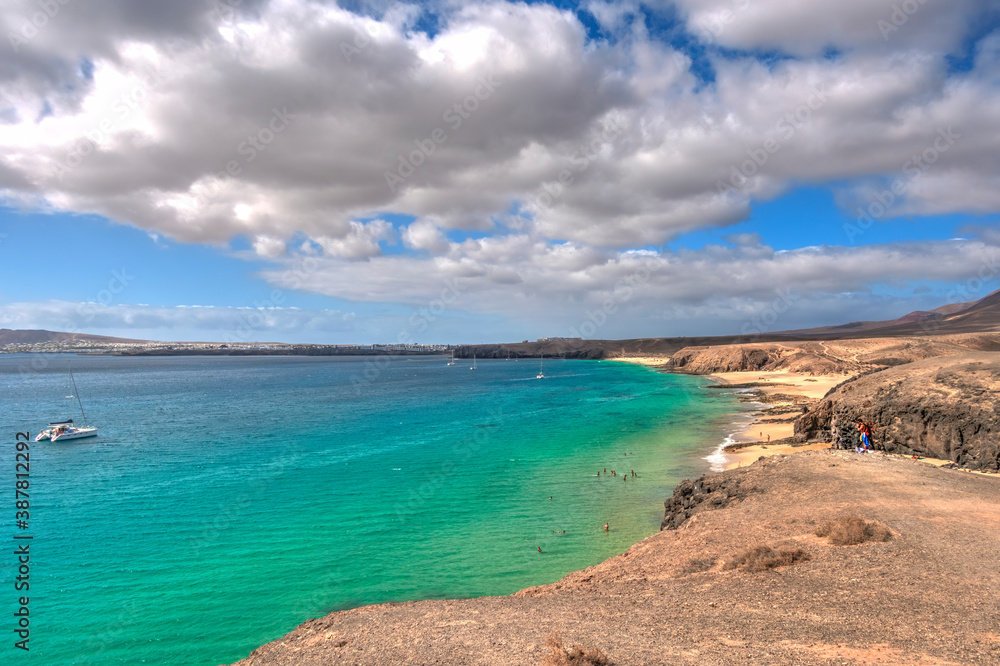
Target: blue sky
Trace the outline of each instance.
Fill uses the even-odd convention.
[[[0,327],[81,331],[141,338],[218,340],[230,338],[341,343],[398,340],[458,343],[574,334],[610,338],[736,333],[784,292],[797,300],[773,330],[884,318],[988,293],[997,287],[1000,138],[993,111],[1000,101],[1000,36],[995,3],[970,0],[894,16],[893,2],[852,0],[791,11],[777,0],[631,3],[434,4],[293,2],[280,5],[260,0],[223,15],[202,3],[180,3],[170,20],[106,3],[94,14],[67,4],[43,30],[24,31],[30,2],[3,11],[11,67],[0,74]]]

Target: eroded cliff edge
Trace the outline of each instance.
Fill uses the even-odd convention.
[[[806,374],[844,374],[845,381],[808,409],[795,423],[795,438],[800,441],[828,441],[841,448],[854,448],[859,437],[853,422],[858,418],[872,425],[876,448],[890,452],[947,459],[964,468],[987,471],[1000,471],[1000,333],[982,333],[961,335],[827,341],[781,344],[773,343],[685,348],[672,355],[667,369],[694,374],[751,371],[785,371]]]
[[[795,423],[796,436],[803,439],[831,441],[839,448],[855,447],[858,437],[854,422],[858,418],[872,425],[876,448],[895,453],[914,454],[950,460],[961,467],[989,471],[1000,471],[1000,354],[984,352],[972,353],[968,352],[913,362],[857,377],[836,388]]]

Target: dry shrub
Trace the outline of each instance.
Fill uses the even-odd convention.
[[[682,568],[680,574],[685,575],[704,572],[709,570],[715,565],[716,559],[713,557],[700,557],[690,559]]]
[[[545,640],[551,651],[542,662],[542,666],[613,666],[613,662],[602,652],[598,649],[584,648],[578,645],[568,649],[563,646],[562,639],[558,633],[554,633]]]
[[[726,564],[724,568],[728,570],[737,569],[750,572],[757,572],[807,561],[812,558],[808,552],[801,549],[783,548],[776,550],[769,546],[759,546],[749,549],[739,554],[731,561]]]
[[[856,545],[870,541],[887,541],[892,538],[892,534],[888,527],[877,521],[867,521],[859,516],[846,516],[833,521],[829,521],[819,527],[814,533],[820,537],[827,537],[832,544],[841,546]]]

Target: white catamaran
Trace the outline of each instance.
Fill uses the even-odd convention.
[[[97,427],[89,426],[82,405],[72,372],[70,367],[69,372],[74,391],[74,395],[77,399],[85,424],[82,428],[75,425],[73,419],[56,422],[50,422],[48,429],[43,430],[36,436],[35,441],[44,441],[48,440],[54,442],[85,438],[97,436]]]

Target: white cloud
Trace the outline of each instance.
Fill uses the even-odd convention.
[[[725,314],[727,299],[740,299],[748,308],[773,300],[776,289],[791,289],[803,296],[867,292],[872,284],[964,280],[977,275],[983,266],[996,272],[1000,254],[999,246],[981,241],[957,241],[848,247],[817,247],[777,253],[750,234],[733,238],[736,247],[710,246],[700,251],[666,252],[607,252],[571,244],[544,244],[520,235],[464,242],[447,255],[430,261],[415,257],[386,256],[350,266],[337,259],[310,260],[312,269],[306,272],[292,259],[286,270],[263,273],[276,287],[289,288],[295,280],[308,290],[361,302],[373,301],[402,302],[418,308],[434,300],[447,285],[458,284],[461,294],[456,306],[465,311],[522,318],[574,316],[619,295],[622,281],[638,281],[628,305],[636,311],[626,319],[634,325],[649,314],[700,305],[703,316]]]
[[[407,226],[402,235],[404,243],[407,247],[418,250],[426,250],[434,254],[441,254],[448,250],[450,245],[442,231],[432,220],[418,220]]]
[[[317,336],[355,330],[353,313],[329,310],[305,310],[273,305],[265,307],[176,306],[171,307],[130,304],[104,305],[99,303],[51,300],[0,304],[0,327],[18,329],[40,329],[90,333],[98,331],[108,334],[141,339],[201,340],[238,342],[302,340],[307,341]]]
[[[379,219],[364,223],[353,221],[349,222],[350,230],[347,235],[340,237],[318,236],[314,239],[328,256],[341,257],[349,259],[360,259],[375,256],[381,252],[380,242],[391,241],[396,237],[392,225],[384,220]]]
[[[658,246],[688,231],[726,226],[747,218],[754,202],[772,198],[799,184],[834,184],[850,212],[902,177],[908,178],[886,216],[1000,211],[1000,134],[996,130],[998,32],[979,41],[970,71],[952,71],[945,56],[959,54],[974,22],[998,4],[993,0],[922,3],[886,35],[877,22],[892,18],[896,0],[791,3],[773,0],[677,0],[685,26],[705,41],[700,63],[647,32],[638,4],[594,1],[584,6],[612,38],[593,41],[575,13],[542,4],[440,3],[437,34],[417,32],[418,5],[375,3],[369,17],[317,0],[247,1],[221,15],[201,0],[138,7],[123,0],[68,4],[10,60],[0,60],[0,195],[8,204],[103,216],[185,242],[218,243],[249,237],[255,255],[292,266],[308,251],[320,266],[304,284],[291,284],[279,269],[266,274],[273,283],[350,299],[420,304],[457,277],[468,285],[467,310],[499,315],[573,312],[608,295],[609,285],[635,271],[636,248]],[[648,298],[631,300],[635,321],[708,299],[766,299],[782,279],[815,293],[861,290],[882,279],[918,279],[918,266],[944,280],[954,273],[934,252],[972,263],[970,246],[802,250],[774,255],[745,237],[737,248],[652,256]],[[908,170],[946,128],[960,136],[915,178]],[[19,0],[1,18],[14,31],[38,6]],[[778,51],[789,57],[767,60],[715,48]],[[474,240],[450,241],[455,229],[473,232]],[[841,229],[832,229],[831,245],[850,242]],[[692,69],[711,67],[715,81],[702,80]],[[402,253],[385,255],[384,248],[400,241]],[[414,219],[397,231],[387,220]]]
[[[947,168],[964,187],[925,201],[927,210],[964,210],[963,200],[993,205],[980,179],[962,179],[968,172],[997,172],[1000,151],[991,111],[1000,101],[988,67],[995,49],[980,47],[980,68],[967,75],[948,77],[939,51],[906,46],[850,52],[835,60],[806,57],[767,66],[753,59],[715,59],[716,84],[702,86],[689,70],[690,59],[649,37],[640,26],[616,43],[590,43],[575,15],[545,5],[473,4],[442,17],[443,29],[433,37],[407,31],[413,9],[377,21],[309,0],[265,5],[241,17],[227,40],[205,15],[173,26],[189,39],[171,42],[165,34],[92,36],[94,79],[75,82],[73,99],[63,105],[41,77],[21,70],[7,103],[20,121],[0,126],[0,179],[11,202],[42,195],[54,209],[96,213],[189,242],[222,242],[241,234],[284,241],[301,232],[341,255],[364,260],[376,251],[370,234],[351,224],[387,211],[434,219],[438,227],[488,230],[513,205],[543,201],[529,227],[539,236],[611,247],[657,244],[691,229],[733,223],[746,215],[752,199],[773,197],[797,179],[821,182],[892,172],[946,124],[978,137],[952,151]],[[824,29],[837,44],[874,16],[871,3],[817,4],[807,12],[766,1],[747,5],[725,34],[764,47],[769,42],[751,27],[802,19],[797,30],[773,30],[812,45],[822,42],[813,33]],[[733,196],[719,197],[718,186],[775,138],[779,148]],[[42,53],[64,49],[56,38],[69,28],[55,21],[28,46]],[[635,8],[594,4],[590,8],[614,24]],[[940,11],[927,4],[906,25],[915,33]],[[691,19],[721,11],[732,2],[691,5]],[[952,13],[968,19],[976,10],[966,2]],[[35,123],[47,103],[53,112]]]
[[[253,241],[253,249],[258,256],[269,258],[276,258],[285,254],[286,250],[286,243],[280,239],[275,238],[265,235],[257,235]]]
[[[944,53],[958,47],[969,27],[970,17],[976,17],[987,3],[977,0],[952,0],[948,3],[925,0],[841,0],[837,2],[787,2],[783,0],[675,0],[686,12],[688,28],[706,42],[739,49],[778,49],[798,55],[817,55],[828,49],[847,49],[856,48],[877,50],[913,48]]]

